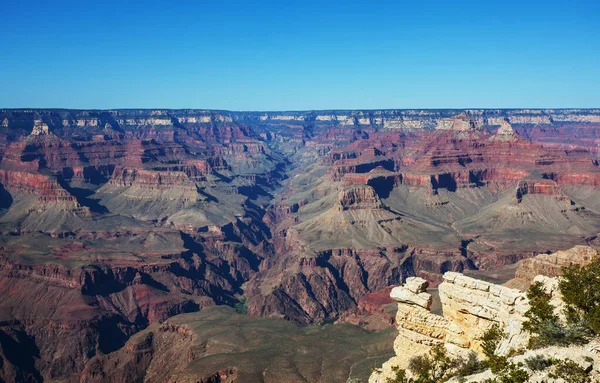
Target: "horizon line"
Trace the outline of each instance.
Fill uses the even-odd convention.
[[[471,107],[453,108],[447,107],[435,108],[431,107],[423,108],[342,108],[320,109],[304,109],[260,110],[239,110],[214,108],[189,108],[191,107],[176,108],[129,107],[109,108],[81,108],[59,107],[14,107],[0,108],[1,111],[22,111],[26,110],[39,111],[130,111],[134,110],[145,111],[183,111],[187,110],[194,111],[219,112],[234,113],[304,113],[327,112],[353,112],[358,111],[362,112],[385,111],[454,111],[459,110],[463,111],[476,110],[486,111],[489,110],[498,110],[502,111],[515,110],[538,110],[542,111],[553,110],[591,110],[596,109],[600,110],[600,106],[595,107],[485,107],[481,108],[477,107]]]

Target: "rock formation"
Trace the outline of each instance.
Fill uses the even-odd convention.
[[[381,369],[372,375],[370,383],[386,382],[387,378],[393,376],[392,367],[407,368],[411,357],[428,353],[434,344],[444,344],[452,353],[465,355],[467,350],[481,352],[481,336],[494,325],[498,325],[507,335],[499,347],[499,352],[505,354],[511,349],[520,349],[527,345],[528,337],[522,330],[522,324],[525,319],[524,314],[530,306],[524,292],[471,278],[458,273],[448,272],[444,274],[444,282],[438,286],[442,306],[443,316],[429,312],[433,296],[426,292],[427,282],[420,278],[407,278],[406,283],[393,289],[390,294],[391,298],[399,303],[396,322],[399,333],[394,343],[395,356],[385,363]]]
[[[48,125],[40,120],[36,120],[35,119],[33,128],[31,132],[31,136],[35,136],[46,135],[50,134]]]
[[[439,120],[435,130],[443,131],[448,130],[461,132],[476,131],[481,130],[481,126],[466,113],[462,113],[450,118],[444,118]]]
[[[597,259],[600,255],[595,248],[588,246],[577,246],[570,249],[549,254],[540,254],[534,257],[520,261],[515,272],[515,278],[507,282],[505,285],[525,288],[533,281],[536,276],[541,275],[549,277],[556,277],[561,275],[564,267],[575,265],[586,265]]]
[[[516,135],[516,134],[512,126],[508,121],[502,119],[500,127],[495,134],[499,135],[508,136],[512,136]]]
[[[465,357],[467,350],[482,354],[481,336],[493,326],[497,325],[505,333],[496,350],[497,354],[508,355],[515,350],[526,350],[530,335],[521,327],[526,319],[524,315],[529,308],[529,300],[523,291],[483,281],[459,273],[449,272],[444,274],[444,282],[438,286],[443,315],[438,315],[430,312],[432,296],[426,292],[427,282],[420,278],[407,278],[405,284],[392,289],[390,297],[399,304],[395,322],[399,333],[394,343],[395,356],[386,362],[371,375],[369,383],[383,383],[394,376],[393,367],[408,368],[410,359],[416,356],[427,354],[433,345],[442,343],[451,354]],[[562,317],[564,308],[556,276],[560,275],[561,268],[575,264],[586,265],[599,256],[597,250],[591,247],[579,246],[572,249],[551,254],[544,254],[522,261],[516,273],[517,279],[541,282],[546,292],[551,296],[550,303],[554,308],[556,314]],[[538,354],[553,355],[557,357],[574,359],[581,365],[590,365],[592,359],[596,366],[600,366],[600,354],[594,351],[598,347],[594,340],[590,346],[583,347],[573,346],[568,348],[552,347],[537,351],[527,351],[524,355],[513,358],[515,362],[523,361],[528,357]],[[492,376],[489,371],[466,380],[470,382],[479,382]],[[548,376],[538,373],[540,379]],[[534,277],[532,273],[541,273]]]

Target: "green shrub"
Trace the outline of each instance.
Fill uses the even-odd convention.
[[[523,383],[528,382],[530,376],[528,372],[522,369],[522,365],[520,362],[519,364],[509,363],[504,370],[498,373],[494,378],[486,379],[481,383]]]
[[[526,370],[522,369],[522,364],[509,363],[505,369],[498,375],[499,383],[524,383],[529,380],[530,374]]]
[[[566,313],[567,319],[570,324],[587,328],[595,335],[600,335],[600,258],[586,266],[581,266],[577,265],[569,267],[563,269],[563,274],[559,281],[559,287],[564,301],[567,306]]]
[[[243,296],[242,297],[239,301],[234,307],[235,311],[240,314],[244,315],[248,314],[247,299],[247,297]]]
[[[394,366],[391,368],[394,373],[395,371],[395,377],[393,378],[388,378],[386,379],[386,383],[409,383],[410,381],[407,377],[406,371],[403,369],[399,369],[399,366]]]
[[[539,354],[526,359],[525,363],[530,370],[535,371],[542,371],[548,368],[554,364],[554,359],[546,357],[540,354]]]
[[[583,344],[587,342],[590,334],[589,330],[578,321],[573,320],[566,324],[562,323],[559,318],[554,312],[554,307],[549,303],[551,296],[544,291],[542,282],[536,282],[529,287],[527,293],[530,303],[530,309],[524,314],[528,319],[523,325],[524,330],[532,334],[529,343],[529,348],[539,348],[553,345],[566,346],[572,344]]]
[[[508,359],[506,356],[498,355],[494,355],[490,357],[486,360],[487,367],[488,366],[493,374],[498,374],[505,370],[509,365]]]
[[[527,320],[523,325],[524,330],[532,334],[529,345],[530,349],[558,343],[558,339],[561,339],[560,335],[563,331],[564,326],[560,322],[558,316],[554,314],[554,308],[549,302],[552,295],[545,293],[542,282],[535,282],[528,289],[527,294],[530,304],[530,308],[525,314]]]
[[[484,354],[488,358],[495,355],[495,352],[504,334],[502,332],[497,324],[495,324],[488,330],[483,334],[482,339],[482,347]]]
[[[483,363],[479,361],[475,353],[470,353],[466,358],[458,357],[453,357],[448,354],[443,344],[439,344],[432,347],[429,354],[413,357],[409,362],[409,369],[415,378],[412,382],[417,383],[435,383],[444,382],[454,377],[461,377],[468,376],[483,371],[487,366]]]
[[[434,383],[439,381],[443,378],[444,370],[447,366],[446,365],[448,359],[444,349],[443,352],[438,346],[444,347],[441,345],[437,345],[431,350],[430,355],[422,355],[411,358],[409,362],[409,369],[420,383]]]
[[[480,361],[475,353],[471,352],[468,356],[466,360],[461,360],[456,369],[456,377],[463,377],[475,374],[483,371],[487,368],[487,364]]]
[[[495,375],[508,367],[508,358],[500,355],[496,355],[495,352],[504,334],[500,329],[498,325],[495,325],[485,332],[482,337],[482,347],[484,355],[487,357],[486,364]]]
[[[580,366],[575,362],[569,359],[564,360],[559,360],[555,362],[555,367],[553,371],[549,374],[549,377],[555,379],[561,378],[567,383],[590,383],[591,379],[585,369]]]

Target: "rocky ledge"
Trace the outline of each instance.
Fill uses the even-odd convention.
[[[398,303],[396,323],[399,332],[394,344],[395,356],[374,371],[370,378],[369,383],[384,383],[395,377],[395,369],[406,369],[413,357],[427,354],[435,344],[443,344],[450,355],[466,357],[471,352],[483,356],[482,339],[485,332],[494,326],[497,326],[505,333],[495,352],[499,355],[510,355],[515,350],[526,350],[529,340],[529,333],[524,330],[525,314],[530,307],[526,293],[520,290],[483,281],[454,272],[448,272],[444,274],[444,282],[438,286],[443,315],[438,315],[431,312],[432,296],[425,291],[429,284],[421,278],[407,278],[405,284],[392,289],[390,297]],[[510,359],[516,363],[539,354],[560,359],[572,359],[597,379],[600,377],[600,345],[596,340],[585,346],[553,347],[526,351]],[[526,264],[540,264],[552,266],[540,268],[556,276],[560,273],[554,269],[576,263],[586,264],[599,255],[595,249],[581,246],[569,251],[535,257]],[[563,304],[557,288],[557,278],[539,275],[532,280],[542,283],[546,292],[551,295],[550,304],[555,307],[555,312],[562,312]],[[484,372],[467,378],[468,382],[480,382],[493,376],[488,370]],[[532,375],[531,380],[537,382],[548,381],[545,375],[538,373]],[[568,257],[573,254],[579,257]]]

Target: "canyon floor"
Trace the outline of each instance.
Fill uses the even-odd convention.
[[[426,279],[434,290],[448,270],[499,283],[514,278],[517,261],[579,245],[597,245],[600,228],[600,110],[399,110],[288,112],[235,112],[200,110],[0,110],[0,381],[138,381],[161,382],[274,381],[345,382],[349,377],[365,379],[371,367],[392,354],[394,310],[388,291],[412,275]],[[231,307],[239,305],[247,315],[236,314]]]

